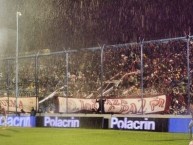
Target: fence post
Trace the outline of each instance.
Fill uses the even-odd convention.
[[[35,57],[35,88],[36,102],[36,111],[39,107],[38,97],[39,95],[39,87],[38,74],[38,63],[39,51]]]
[[[187,40],[187,75],[188,79],[187,86],[187,91],[186,89],[187,93],[188,101],[188,107],[190,104],[190,78],[191,80],[190,75],[190,57],[189,59],[190,55],[190,46],[189,48],[190,41],[190,37],[188,34],[186,38]]]
[[[140,69],[141,79],[141,101],[142,115],[144,111],[144,110],[143,106],[144,108],[143,104],[144,94],[144,89],[143,85],[144,87],[143,76],[144,71],[143,66],[143,51],[144,39],[143,39],[141,40],[140,41],[140,46],[141,52],[140,50],[141,60],[141,66],[140,67],[141,71]]]
[[[100,95],[99,103],[102,103],[103,101],[103,77],[104,73],[103,62],[104,50],[105,46],[104,44],[101,48],[101,68],[100,66],[101,70],[101,97]],[[105,108],[101,107],[101,114],[105,112],[103,112],[104,110],[103,109]]]
[[[7,66],[6,64],[7,68],[7,77],[6,75],[7,81],[7,88],[6,86],[8,100],[7,101],[7,112],[9,112],[9,94],[10,80],[10,67],[9,58],[7,61]]]
[[[66,113],[68,113],[68,76],[69,78],[68,73],[69,75],[68,70],[69,72],[68,67],[69,67],[68,64],[68,52],[65,52],[66,56],[66,77],[64,87],[65,85],[65,89],[66,93],[65,91],[66,97]]]

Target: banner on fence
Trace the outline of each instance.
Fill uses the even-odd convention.
[[[119,99],[106,99],[105,104],[104,102],[105,111],[106,113],[110,113],[129,114],[137,114],[142,112],[142,109],[144,113],[155,113],[162,112],[165,110],[166,106],[166,96],[164,95],[160,95],[158,96],[146,98],[143,98],[143,101],[141,98],[137,98]],[[98,102],[97,104],[96,99],[86,99],[72,98],[68,98],[58,97],[59,101],[59,112],[66,112],[70,113],[77,112],[86,111],[90,111],[97,110],[98,106]]]
[[[104,102],[105,112],[108,113],[129,114],[136,114],[143,112],[148,114],[151,113],[155,113],[162,112],[165,110],[166,106],[166,96],[164,95],[160,95],[158,96],[145,98],[141,99],[141,98],[115,99],[106,99],[105,104]],[[58,97],[57,105],[58,107],[58,112],[66,112],[70,113],[83,112],[92,112],[97,110],[98,106],[99,106],[97,101],[96,103],[96,99],[92,99],[74,98],[70,98]],[[22,109],[27,112],[30,112],[32,107],[36,107],[36,97],[21,97],[17,99],[18,106],[17,111],[18,109],[18,112]],[[2,97],[0,99],[0,105],[3,107],[8,108],[9,105],[9,111],[14,112],[15,112],[16,108],[16,99],[13,97]]]
[[[22,108],[25,112],[30,112],[32,107],[36,108],[36,97],[18,97],[17,100],[17,106],[18,108],[17,109],[19,113]],[[11,112],[15,112],[16,110],[16,98],[14,97],[0,97],[0,105],[5,108]]]

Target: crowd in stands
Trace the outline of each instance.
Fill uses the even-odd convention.
[[[69,54],[68,64],[67,66],[65,53],[57,55],[40,56],[38,59],[38,65],[35,64],[35,58],[26,58],[19,61],[19,90],[20,96],[38,96],[40,99],[45,97],[62,86],[65,86],[60,95],[78,98],[95,98],[99,97],[102,91],[105,96],[111,98],[127,98],[140,97],[143,89],[144,97],[149,97],[162,94],[166,95],[171,102],[169,110],[165,113],[172,114],[187,114],[188,96],[189,93],[191,98],[193,94],[193,86],[191,81],[190,82],[190,90],[187,89],[188,82],[187,67],[187,42],[184,40],[177,40],[173,41],[157,42],[144,43],[143,48],[143,63],[141,63],[141,49],[139,44],[134,44],[122,46],[108,46],[104,47],[103,60],[101,64],[101,50],[90,50],[74,52]],[[14,95],[15,82],[14,65],[5,65],[10,69],[2,69],[0,81],[1,81],[1,95],[10,95]],[[190,40],[190,80],[193,74],[193,45]],[[143,86],[141,86],[141,72],[143,69]],[[68,74],[66,71],[68,65]]]

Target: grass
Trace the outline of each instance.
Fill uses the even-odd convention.
[[[0,144],[3,145],[189,145],[188,134],[172,133],[166,133],[134,131],[113,130],[91,129],[81,129],[47,128],[21,128],[11,127],[4,129],[1,126],[0,131]]]

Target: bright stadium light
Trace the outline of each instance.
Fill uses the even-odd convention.
[[[16,102],[16,112],[17,114],[17,110],[18,104],[17,106],[18,102],[17,104],[18,94],[18,46],[19,42],[18,44],[19,38],[19,29],[18,31],[19,27],[19,16],[21,16],[21,12],[17,12],[16,15],[16,24],[17,28],[16,37],[16,73],[14,74],[16,74],[15,78],[16,88],[15,92]]]

